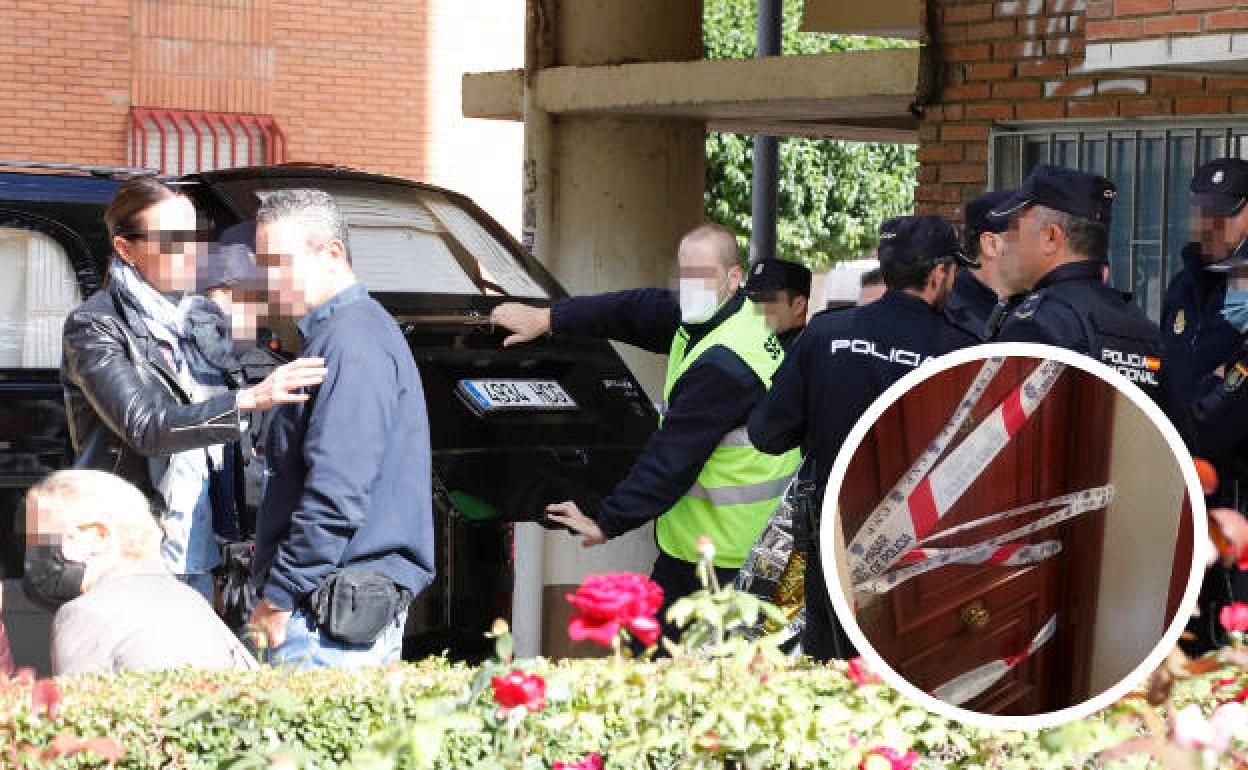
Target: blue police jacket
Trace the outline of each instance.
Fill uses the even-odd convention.
[[[778,370],[765,400],[753,411],[748,424],[750,441],[761,451],[777,455],[800,445],[807,460],[803,475],[823,487],[842,442],[867,408],[888,386],[929,359],[979,342],[975,337],[949,324],[939,311],[919,297],[899,290],[888,290],[879,300],[864,306],[827,311],[814,317]]]
[[[1161,333],[1165,364],[1179,392],[1194,397],[1202,379],[1211,373],[1238,349],[1241,336],[1220,314],[1224,302],[1226,282],[1224,275],[1206,270],[1199,243],[1188,243],[1181,252],[1183,267],[1172,279],[1165,294],[1161,318]]]

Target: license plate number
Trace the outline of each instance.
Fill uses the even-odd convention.
[[[556,380],[485,379],[467,379],[459,381],[459,388],[476,407],[486,412],[514,410],[558,411],[577,409],[577,404]]]

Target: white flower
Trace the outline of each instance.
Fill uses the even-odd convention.
[[[1215,709],[1211,716],[1210,721],[1216,732],[1219,744],[1216,748],[1221,752],[1227,747],[1233,738],[1243,734],[1248,724],[1248,707],[1239,702],[1228,702]]]
[[[1193,749],[1201,749],[1210,748],[1220,751],[1218,747],[1219,739],[1218,732],[1210,721],[1205,718],[1198,704],[1190,704],[1175,714],[1173,722],[1173,732],[1174,742],[1181,747]]]

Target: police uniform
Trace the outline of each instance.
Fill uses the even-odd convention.
[[[1087,355],[1111,367],[1147,392],[1170,418],[1186,441],[1191,443],[1193,431],[1189,412],[1163,371],[1158,327],[1120,293],[1103,283],[1104,262],[1090,258],[1061,264],[1042,277],[1006,318],[995,340],[1049,344]],[[989,218],[1004,222],[1031,205],[1039,205],[1109,226],[1115,189],[1109,180],[1087,173],[1043,165],[1038,167],[1002,206],[989,213]]]
[[[996,291],[985,285],[972,270],[959,270],[956,275],[954,285],[944,311],[949,322],[980,340],[987,340],[996,327],[989,329],[990,324],[1001,320],[1005,305],[999,300]],[[967,254],[977,255],[979,236],[988,232],[1000,232],[1004,229],[1000,223],[987,220],[987,213],[1010,197],[1012,190],[986,192],[967,203],[964,213],[964,246]]]
[[[935,356],[977,343],[977,338],[949,324],[940,312],[915,294],[890,288],[877,302],[816,315],[777,372],[770,393],[749,418],[749,434],[752,444],[764,452],[781,453],[800,446],[806,456],[805,471],[818,487],[814,511],[820,511],[823,489],[840,445],[867,408],[889,385]],[[935,263],[963,257],[953,227],[941,217],[898,217],[883,224],[879,258],[886,265],[890,260]],[[808,523],[805,550],[813,556],[806,561],[806,623],[802,648],[813,657],[825,659],[853,654],[845,636],[833,620],[819,559],[813,557],[818,523]]]
[[[1167,290],[1162,331],[1168,357],[1167,365],[1180,372],[1191,400],[1200,453],[1217,468],[1219,485],[1207,499],[1208,505],[1244,509],[1248,491],[1248,388],[1244,387],[1248,369],[1248,346],[1243,335],[1222,316],[1227,290],[1226,272],[1248,264],[1243,243],[1227,256],[1201,254],[1199,243],[1190,243],[1183,250],[1184,267]],[[1201,614],[1188,626],[1197,638],[1184,644],[1190,654],[1198,654],[1228,642],[1217,620],[1220,608],[1231,602],[1248,600],[1248,574],[1234,566],[1226,567],[1219,563],[1206,572],[1198,607]],[[1219,158],[1199,167],[1191,181],[1192,201],[1207,216],[1227,218],[1239,215],[1248,200],[1248,162],[1235,158]]]
[[[808,302],[812,283],[812,275],[809,269],[797,263],[773,258],[768,258],[755,263],[750,267],[744,290],[747,297],[756,303],[770,301],[780,290],[786,290],[793,295],[806,297]],[[795,327],[781,331],[775,335],[785,349],[789,351],[805,327],[805,322]]]

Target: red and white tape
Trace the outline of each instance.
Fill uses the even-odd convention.
[[[1046,396],[1066,366],[1056,361],[1044,361],[985,419],[944,460],[939,459],[986,390],[1003,361],[996,357],[986,362],[944,428],[870,515],[848,545],[848,566],[852,582],[858,585],[883,574],[934,529],[940,520],[1023,426]]]
[[[1051,639],[1056,634],[1057,616],[1053,614],[1034,637],[1018,654],[986,663],[958,676],[933,690],[931,694],[937,698],[953,705],[961,705],[975,698],[993,686]]]

